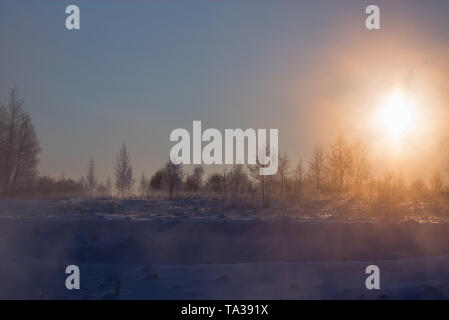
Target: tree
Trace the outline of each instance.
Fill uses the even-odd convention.
[[[107,193],[107,188],[106,184],[102,183],[99,183],[96,188],[96,194],[100,196],[101,197],[107,197],[108,191]]]
[[[37,178],[35,182],[28,191],[32,192],[39,195],[47,195],[45,196],[56,195],[77,196],[85,194],[86,190],[82,178],[77,181],[63,176],[57,180],[51,177],[42,176]]]
[[[284,194],[284,189],[286,177],[288,174],[289,161],[286,153],[284,153],[284,155],[279,157],[278,172],[279,179],[280,191],[279,189],[280,198],[283,198]]]
[[[214,173],[210,175],[209,176],[206,183],[206,188],[218,194],[221,194],[222,190],[222,182],[223,178],[222,174],[218,173]]]
[[[227,187],[228,183],[228,175],[227,170],[225,167],[223,170],[221,182],[222,182],[221,188],[222,190],[222,214],[224,214],[225,210],[226,192]]]
[[[150,182],[150,188],[153,190],[157,191],[162,189],[163,183],[164,169],[160,169],[151,177]]]
[[[192,174],[189,175],[186,180],[185,186],[187,191],[197,191],[201,188],[202,182],[202,177],[204,173],[204,168],[200,165],[194,167]]]
[[[108,197],[111,197],[112,195],[112,184],[111,179],[108,175],[108,177],[105,184],[106,190],[105,189],[106,193],[105,195]]]
[[[273,175],[260,175],[259,172],[261,165],[260,167],[257,163],[256,165],[250,166],[249,169],[252,177],[259,182],[259,184],[261,192],[262,200],[262,206],[265,208],[269,208],[271,204],[272,189],[273,185],[273,179],[274,181]]]
[[[418,203],[426,199],[427,188],[423,180],[419,179],[415,179],[412,183],[410,188],[413,201],[416,203]]]
[[[323,149],[322,145],[316,144],[314,150],[313,154],[310,160],[309,161],[309,173],[311,177],[314,182],[314,185],[319,196],[320,193],[322,174],[323,169],[325,160],[324,155]]]
[[[345,139],[343,135],[339,134],[336,140],[332,146],[327,159],[328,169],[331,174],[331,176],[334,180],[336,185],[336,190],[339,198],[342,194],[345,183],[353,164],[352,152],[351,148],[347,144]]]
[[[248,167],[251,175],[253,179],[257,180],[259,183],[262,199],[262,207],[266,208],[270,207],[271,201],[274,177],[273,175],[260,175],[260,169],[264,167],[257,159],[257,163],[254,165],[249,165]],[[266,154],[270,154],[270,147],[266,145]]]
[[[95,189],[95,193],[100,196],[103,197],[111,197],[112,195],[112,185],[110,177],[108,177],[104,183],[98,183],[96,188]]]
[[[194,167],[193,173],[193,177],[196,185],[198,189],[200,189],[202,184],[202,178],[204,174],[204,169],[202,165],[198,165]]]
[[[304,182],[304,172],[302,159],[300,159],[294,173],[294,194],[301,200],[303,196]]]
[[[370,172],[370,167],[366,152],[364,145],[359,142],[359,143],[354,144],[353,149],[352,147],[353,153],[353,157],[354,162],[353,164],[354,174],[354,178],[355,196],[359,196],[363,182],[369,178]]]
[[[401,172],[387,172],[382,180],[379,177],[378,184],[378,189],[379,201],[391,204],[397,217],[399,216],[400,210],[400,202],[404,199],[405,193],[406,188],[404,179]]]
[[[169,196],[169,200],[171,200],[173,195],[174,191],[179,188],[182,183],[182,179],[183,173],[182,164],[175,164],[169,160],[166,164],[164,168],[164,172],[163,179],[164,183],[167,188]]]
[[[95,163],[93,157],[91,157],[89,162],[88,164],[88,168],[86,176],[86,184],[91,196],[93,196],[97,185],[97,181],[95,171]]]
[[[125,142],[122,147],[117,157],[117,160],[115,168],[115,185],[117,189],[119,198],[130,193],[132,186],[134,182],[133,177],[133,172],[131,164],[130,156],[127,150]]]
[[[144,173],[143,172],[140,180],[139,183],[139,192],[141,197],[146,198],[148,197],[150,188],[150,183]]]
[[[185,190],[191,192],[193,191],[194,192],[199,190],[199,188],[193,176],[193,174],[187,176],[184,186]]]
[[[441,196],[443,192],[444,186],[443,179],[440,173],[441,172],[435,171],[430,180],[431,191],[432,191],[433,196],[437,198]]]
[[[242,193],[244,188],[248,183],[248,177],[242,165],[237,164],[233,166],[229,173],[227,178],[228,182],[228,184],[232,193],[232,198],[235,199],[239,198]]]
[[[32,183],[37,178],[37,173],[38,155],[41,149],[40,148],[36,133],[30,117],[30,116],[22,110],[23,100],[18,100],[15,88],[10,91],[9,101],[7,106],[0,106],[0,193],[12,193],[21,191]]]

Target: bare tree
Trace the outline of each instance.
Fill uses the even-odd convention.
[[[164,172],[163,179],[164,183],[167,188],[169,196],[169,200],[171,200],[173,195],[174,191],[179,188],[182,183],[183,171],[182,164],[174,164],[170,159],[166,164],[164,168]]]
[[[157,191],[162,189],[164,177],[164,168],[160,169],[154,174],[153,175],[150,180],[150,188],[153,190]]]
[[[149,196],[150,184],[149,180],[148,179],[143,172],[140,180],[139,183],[139,191],[140,195],[142,198],[146,198]]]
[[[107,197],[107,187],[105,183],[99,183],[96,188],[96,195],[99,195],[101,197]]]
[[[427,192],[427,187],[423,180],[421,179],[417,179],[412,182],[410,189],[412,198],[415,203],[418,203],[425,200]]]
[[[262,198],[262,207],[266,208],[270,207],[271,203],[271,199],[273,190],[274,180],[274,175],[260,175],[260,169],[264,167],[259,161],[254,165],[249,165],[248,167],[251,175],[253,179],[258,180]],[[266,146],[266,154],[270,154],[270,150],[269,146]]]
[[[202,183],[202,178],[204,174],[204,169],[202,165],[198,165],[194,167],[192,174],[191,174],[187,177],[185,185],[187,191],[196,191],[200,190]]]
[[[339,134],[336,140],[332,146],[327,159],[328,166],[327,167],[332,177],[335,181],[337,194],[339,198],[342,194],[346,180],[347,179],[352,168],[353,163],[352,152],[351,148],[347,144],[345,139],[343,135]]]
[[[278,171],[277,173],[279,177],[279,187],[280,185],[279,194],[281,199],[283,198],[284,194],[284,190],[286,177],[288,174],[289,161],[286,153],[283,154],[283,155],[279,157],[278,167]]]
[[[314,185],[319,196],[320,192],[322,175],[325,159],[322,145],[316,144],[314,150],[313,154],[310,160],[309,161],[309,173],[313,181],[314,181]]]
[[[380,202],[388,203],[388,204],[392,205],[397,218],[399,216],[400,210],[400,202],[404,199],[405,193],[406,188],[404,179],[401,172],[386,172],[381,180],[380,176],[378,179],[378,198]]]
[[[117,160],[115,168],[115,179],[116,177],[115,185],[118,192],[118,196],[121,197],[129,194],[131,190],[132,186],[134,182],[133,177],[133,172],[131,164],[130,156],[127,150],[125,142],[122,147],[117,157]]]
[[[112,195],[112,184],[111,179],[108,175],[108,178],[106,179],[105,188],[106,194],[104,194],[108,197],[111,197]]]
[[[273,182],[274,178],[273,175],[259,175],[259,170],[261,170],[257,167],[252,167],[250,170],[254,178],[259,181],[261,189],[262,200],[262,204],[264,208],[269,208],[271,205],[271,200],[273,188]]]
[[[359,197],[363,182],[369,178],[370,172],[370,166],[367,155],[365,147],[361,142],[355,143],[352,149],[353,151],[353,167],[355,195]]]
[[[5,193],[10,193],[17,192],[27,187],[34,181],[37,176],[38,153],[40,152],[40,148],[36,133],[30,117],[30,116],[22,110],[23,101],[18,100],[15,89],[11,89],[8,104],[0,107],[0,192]]]
[[[97,185],[97,180],[95,172],[95,163],[93,157],[91,157],[89,161],[88,166],[86,177],[86,181],[87,189],[89,190],[90,196],[93,196],[95,192],[95,189]]]
[[[202,165],[197,165],[196,167],[195,165],[193,172],[193,176],[195,180],[196,184],[198,187],[198,189],[200,189],[202,184],[202,178],[204,174],[204,169]]]
[[[297,166],[294,173],[294,192],[295,196],[297,196],[299,200],[302,200],[303,196],[304,182],[304,171],[302,159],[300,158]]]
[[[221,194],[222,190],[222,181],[223,177],[222,174],[218,173],[214,173],[208,176],[206,183],[206,188],[209,190],[213,191],[214,193]]]
[[[435,171],[430,180],[430,183],[432,194],[436,199],[442,195],[444,187],[443,179],[440,173],[441,172]]]
[[[239,199],[241,196],[243,192],[244,187],[248,184],[248,178],[247,174],[244,170],[244,169],[243,165],[239,164],[235,164],[232,168],[227,176],[228,184],[230,188],[232,198],[234,201]]]
[[[221,187],[222,191],[222,212],[223,216],[225,212],[226,191],[228,183],[228,179],[229,173],[228,175],[227,171],[225,167],[223,170],[221,182],[222,182]]]

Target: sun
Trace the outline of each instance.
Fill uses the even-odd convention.
[[[382,121],[384,126],[392,137],[397,139],[404,135],[410,126],[412,118],[412,108],[408,102],[401,93],[395,93],[390,97],[384,105],[382,111]]]

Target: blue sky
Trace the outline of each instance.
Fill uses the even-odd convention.
[[[76,177],[83,175],[90,155],[95,158],[100,177],[112,176],[115,157],[122,142],[126,142],[131,153],[136,173],[152,173],[168,158],[170,148],[169,133],[176,128],[191,128],[192,120],[203,120],[203,127],[226,128],[279,128],[281,147],[295,158],[309,155],[313,144],[320,138],[310,126],[310,116],[316,112],[308,102],[310,91],[306,84],[309,78],[327,78],[326,68],[333,51],[343,49],[361,41],[376,41],[388,32],[405,32],[399,21],[402,17],[425,24],[415,26],[417,31],[429,28],[433,39],[443,43],[448,40],[448,19],[443,15],[449,11],[448,1],[397,1],[393,4],[382,1],[151,1],[0,1],[0,100],[5,102],[8,90],[15,85],[25,101],[24,107],[31,115],[37,129],[42,148],[40,172],[56,176],[63,174]],[[364,8],[370,3],[378,3],[382,11],[382,30],[374,34],[364,30]],[[76,3],[81,9],[81,31],[65,30],[65,6]]]

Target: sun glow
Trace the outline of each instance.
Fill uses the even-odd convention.
[[[398,93],[392,95],[389,99],[385,104],[382,110],[382,120],[383,124],[393,138],[397,139],[404,135],[410,126],[412,119],[412,109],[410,105],[406,100],[402,94]]]

